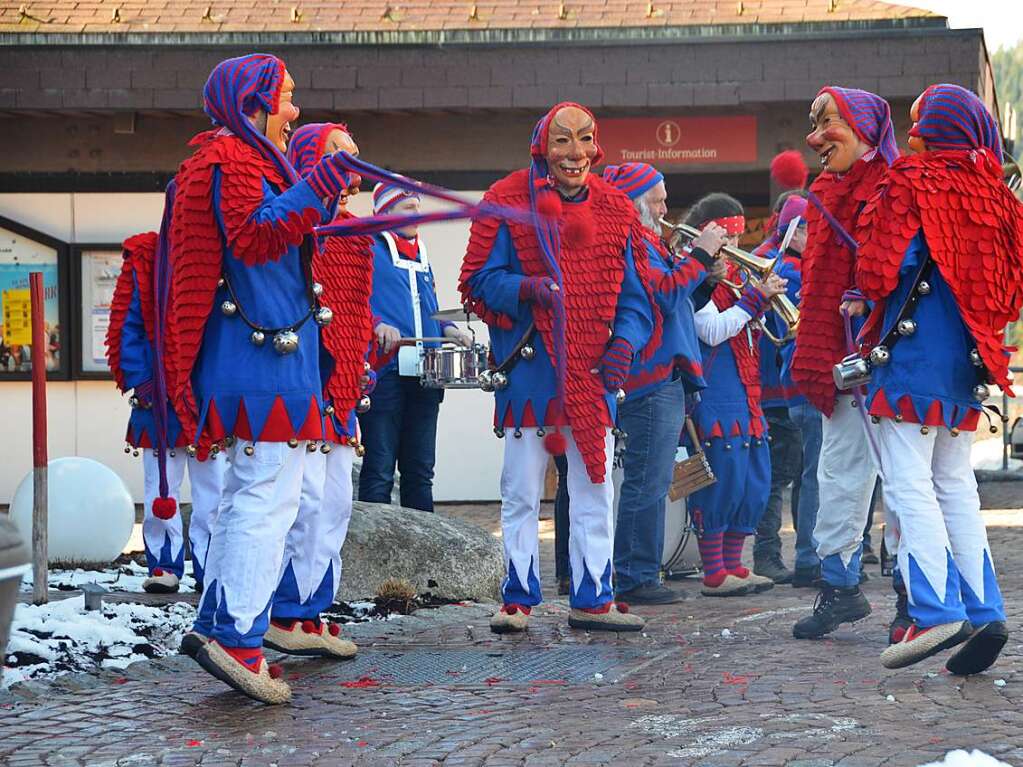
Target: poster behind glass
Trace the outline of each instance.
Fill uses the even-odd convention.
[[[31,372],[31,332],[29,278],[30,272],[37,271],[43,274],[45,303],[44,326],[47,339],[46,350],[46,370],[53,371],[60,370],[64,348],[60,320],[60,296],[58,251],[54,248],[12,231],[0,227],[0,372]]]
[[[107,372],[109,368],[106,358],[106,336],[109,323],[111,303],[116,283],[121,270],[123,257],[120,250],[104,249],[85,249],[81,253],[81,370],[85,372]]]

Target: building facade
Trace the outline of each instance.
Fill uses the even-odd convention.
[[[201,89],[212,66],[224,58],[256,50],[277,53],[289,64],[303,121],[346,121],[369,161],[476,196],[497,178],[527,163],[530,132],[537,117],[558,100],[580,101],[596,113],[608,162],[645,159],[665,171],[672,209],[681,209],[707,191],[728,191],[748,205],[754,226],[773,198],[767,167],[777,151],[804,147],[809,102],[824,83],[866,88],[890,99],[900,137],[906,133],[910,103],[931,82],[956,82],[977,92],[998,113],[984,39],[980,30],[949,30],[945,18],[910,8],[866,0],[643,2],[598,0],[563,3],[502,1],[472,4],[353,2],[261,8],[250,2],[126,1],[0,3],[0,120],[9,148],[0,170],[0,236],[23,248],[22,236],[56,252],[58,359],[50,389],[51,455],[85,454],[116,467],[138,495],[141,472],[121,451],[120,432],[128,410],[97,362],[108,273],[116,264],[116,243],[129,234],[158,227],[164,186],[188,152],[188,138],[209,126],[201,111]],[[480,392],[450,392],[441,417],[437,486],[439,500],[496,498],[500,447],[490,434],[490,398]],[[0,504],[7,501],[30,464],[27,384],[0,369],[0,417],[12,437],[0,443]],[[427,230],[443,306],[456,305],[455,279],[468,232],[466,225],[448,224]]]

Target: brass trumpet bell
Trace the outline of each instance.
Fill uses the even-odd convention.
[[[726,281],[723,283],[738,297],[750,279],[762,282],[774,271],[777,260],[762,257],[736,247],[724,246],[721,251],[727,259],[736,265],[745,278],[743,284],[737,284]],[[795,338],[800,319],[799,310],[785,294],[778,294],[771,299],[771,306],[785,327],[785,333],[780,337],[774,335],[767,327],[762,325],[762,329],[765,335],[771,342],[780,347]],[[662,218],[660,224],[669,229],[668,246],[673,254],[678,255],[690,242],[701,234],[700,229],[681,223],[673,224]]]

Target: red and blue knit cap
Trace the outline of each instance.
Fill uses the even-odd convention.
[[[419,192],[396,185],[380,182],[373,188],[373,206],[375,215],[387,215],[392,211],[393,207],[403,200],[412,198],[421,199]]]
[[[891,111],[888,102],[879,96],[868,91],[830,86],[826,86],[819,91],[817,96],[827,93],[833,97],[842,117],[863,142],[877,149],[889,166],[900,156],[891,119]]]
[[[610,165],[605,168],[602,175],[605,181],[622,191],[632,200],[639,198],[646,192],[664,180],[664,176],[650,164],[639,162],[630,162],[617,165]]]
[[[972,150],[987,149],[1002,163],[1002,144],[997,124],[984,103],[972,92],[960,86],[951,84],[930,85],[920,98],[918,120],[910,131],[910,135],[922,138],[930,150]]]
[[[262,108],[270,115],[278,113],[285,72],[284,62],[275,56],[267,54],[250,54],[220,62],[211,72],[204,89],[204,110],[216,125],[226,128],[258,151],[277,167],[285,181],[291,184],[299,180],[295,170],[276,146],[266,137],[259,132],[248,118]]]
[[[798,218],[801,222],[805,221],[805,217],[808,199],[799,194],[791,194],[785,201],[777,217],[776,231],[779,235],[783,236],[793,220]]]

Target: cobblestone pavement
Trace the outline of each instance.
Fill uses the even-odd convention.
[[[875,611],[870,618],[821,642],[792,640],[791,624],[811,608],[814,592],[782,587],[755,597],[715,600],[698,596],[694,584],[683,585],[692,595],[682,605],[636,609],[649,619],[643,635],[597,635],[569,630],[563,598],[536,610],[527,636],[499,637],[489,634],[486,620],[492,605],[453,605],[395,621],[356,625],[350,631],[362,647],[359,659],[346,663],[285,659],[283,663],[296,695],[291,707],[263,707],[229,691],[182,658],[137,664],[126,671],[69,679],[32,698],[8,697],[0,710],[0,765],[160,765],[401,766],[620,765],[851,767],[921,765],[957,748],[979,748],[1012,764],[1023,765],[1023,663],[1021,637],[1014,635],[994,670],[967,680],[947,675],[940,657],[896,673],[883,670],[878,661],[894,606],[889,583],[872,568],[866,591]],[[991,536],[1013,627],[1020,625],[1023,535],[1019,512],[991,511]],[[444,510],[496,528],[496,508],[449,507]],[[1003,488],[997,504],[1019,507],[1008,489]],[[549,523],[544,526],[543,559],[550,564]]]

